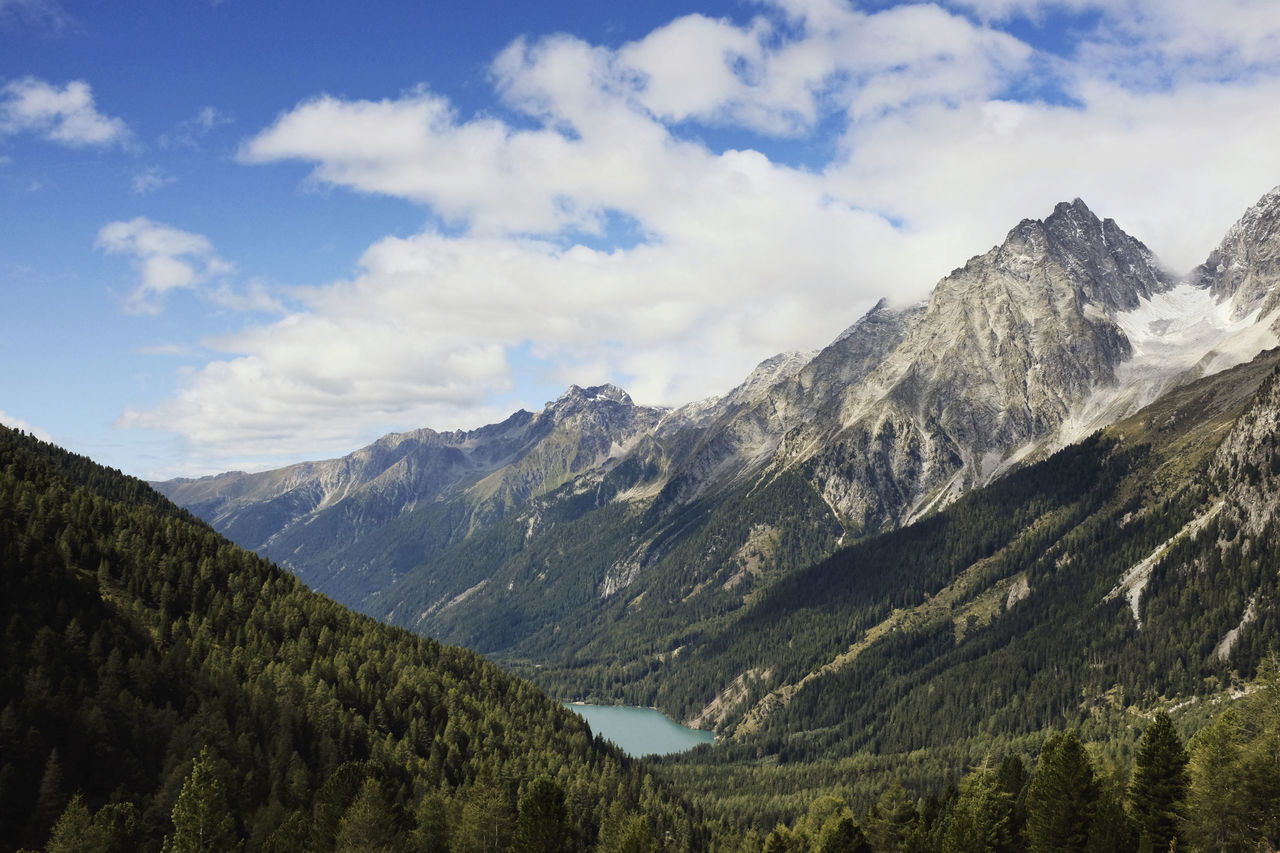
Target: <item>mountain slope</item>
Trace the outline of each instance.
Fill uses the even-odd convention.
[[[253,850],[333,849],[334,833],[367,777],[376,780],[384,830],[404,844],[416,826],[423,849],[437,849],[449,834],[468,839],[479,821],[503,843],[510,838],[524,784],[547,773],[568,803],[566,830],[575,849],[592,849],[599,834],[637,809],[684,849],[707,849],[708,836],[677,800],[642,777],[642,769],[599,740],[578,716],[469,651],[444,646],[354,614],[305,588],[291,575],[233,545],[141,483],[14,431],[0,427],[0,622],[6,629],[0,652],[0,848],[42,844],[72,793],[79,792],[115,849],[157,851],[195,756],[208,746],[236,834]]]
[[[892,528],[941,506],[974,487],[1132,412],[1181,382],[1250,357],[1277,340],[1264,324],[1195,319],[1209,291],[1177,284],[1159,269],[1145,248],[1078,202],[1060,205],[1045,222],[1026,221],[1011,231],[1006,241],[941,281],[928,303],[894,311],[882,303],[808,363],[766,388],[752,382],[713,405],[676,410],[615,472],[591,479],[597,507],[553,493],[520,512],[524,538],[512,527],[483,532],[473,544],[442,553],[367,602],[371,612],[514,659],[547,660],[569,647],[602,660],[632,653],[602,645],[599,632],[621,619],[659,653],[670,653],[707,620],[745,606],[758,591],[850,538]],[[555,590],[574,607],[537,606]],[[573,540],[597,543],[590,556],[575,552]],[[539,522],[556,517],[554,530]]]
[[[782,356],[765,362],[743,385],[726,395],[665,413],[633,407],[614,390],[577,403],[596,415],[574,422],[566,400],[475,433],[470,448],[504,447],[475,462],[448,484],[403,501],[393,490],[329,489],[334,501],[321,507],[316,484],[275,492],[274,501],[305,504],[282,524],[273,503],[256,504],[257,494],[202,502],[214,480],[161,484],[165,491],[225,529],[262,522],[263,549],[324,590],[381,618],[516,661],[619,661],[624,685],[645,670],[645,655],[674,655],[697,634],[720,629],[775,583],[851,542],[928,516],[965,494],[1129,415],[1185,383],[1239,364],[1277,343],[1274,314],[1262,311],[1277,282],[1277,192],[1247,212],[1206,266],[1184,283],[1162,271],[1148,250],[1109,220],[1100,220],[1079,200],[1058,205],[1045,221],[1024,220],[1001,243],[940,281],[927,303],[899,309],[881,303],[816,356]],[[272,473],[250,476],[259,484],[288,479]],[[385,508],[366,510],[381,493],[390,496]]]
[[[718,728],[725,743],[712,754],[673,760],[684,786],[734,791],[718,806],[747,820],[772,791],[827,790],[856,774],[855,793],[863,801],[897,775],[917,790],[928,790],[940,767],[972,766],[995,754],[1035,749],[1047,730],[1077,727],[1087,739],[1121,741],[1156,707],[1179,707],[1192,718],[1243,687],[1280,636],[1280,538],[1275,494],[1280,487],[1280,350],[1271,350],[1252,362],[1185,386],[1100,434],[970,494],[927,520],[844,549],[774,585],[735,621],[692,638],[677,657],[651,662],[626,696],[651,696],[661,707]],[[560,689],[590,682],[588,666],[575,673],[562,669]]]
[[[313,588],[357,604],[364,594],[390,583],[398,573],[448,544],[500,519],[530,498],[557,487],[583,471],[605,468],[656,425],[662,410],[635,406],[628,395],[613,386],[573,387],[539,414],[519,411],[504,422],[468,432],[438,433],[428,429],[390,435],[346,457],[255,474],[236,473],[156,484],[163,493],[200,515],[233,540],[289,567]],[[422,506],[430,520],[419,526],[411,543],[400,542],[398,519]]]

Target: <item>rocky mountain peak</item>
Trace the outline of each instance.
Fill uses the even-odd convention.
[[[1044,284],[1061,283],[1070,287],[1079,301],[1098,305],[1111,313],[1135,309],[1141,300],[1173,287],[1173,279],[1161,269],[1154,256],[1144,244],[1127,234],[1111,219],[1100,220],[1080,198],[1057,204],[1052,214],[1044,220],[1024,220],[1010,232],[1004,243],[988,254],[971,260],[966,269],[975,266],[993,266],[1008,274]]]
[[[615,385],[607,384],[585,387],[573,384],[553,403],[549,403],[547,407],[560,407],[566,405],[576,405],[593,403],[602,401],[617,403],[627,406],[633,406],[634,404],[628,393]]]
[[[1277,287],[1280,283],[1280,185],[1267,193],[1244,214],[1229,230],[1223,240],[1204,263],[1191,272],[1190,280],[1195,285],[1208,288],[1218,300],[1229,298],[1233,301],[1233,316],[1242,318],[1259,309],[1264,316],[1280,306],[1280,294]]]

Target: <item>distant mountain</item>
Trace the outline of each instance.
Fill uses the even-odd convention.
[[[344,458],[308,463],[257,474],[235,473],[155,484],[159,489],[207,520],[231,539],[292,569],[313,588],[347,600],[357,600],[439,549],[503,518],[532,497],[541,495],[588,471],[605,471],[659,423],[663,410],[636,406],[624,391],[609,385],[586,388],[573,387],[537,415],[521,410],[502,423],[471,431],[440,433],[427,429],[389,435]],[[407,544],[379,535],[417,508],[433,508],[447,500],[447,518]],[[369,553],[369,558],[353,557],[353,548]]]
[[[1078,200],[1058,205],[1047,219],[1020,222],[1002,243],[943,278],[925,303],[897,308],[882,302],[816,355],[781,355],[762,364],[741,386],[722,396],[667,412],[636,406],[618,389],[573,389],[539,414],[519,413],[501,424],[470,433],[393,435],[345,459],[156,486],[236,540],[284,563],[310,584],[376,616],[519,663],[640,667],[647,655],[670,656],[744,612],[780,580],[818,562],[841,546],[928,517],[966,494],[1132,414],[1183,384],[1242,363],[1278,343],[1274,307],[1280,274],[1277,222],[1280,192],[1272,191],[1242,217],[1207,262],[1182,281],[1162,269],[1146,247]]]

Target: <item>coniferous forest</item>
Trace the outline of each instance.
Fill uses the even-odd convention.
[[[958,724],[942,705],[930,715],[902,662],[963,667],[996,652],[1001,630],[1032,639],[1024,653],[1054,654],[1026,621],[1046,612],[1029,608],[964,622],[964,632],[989,639],[962,647],[953,617],[902,635],[903,647],[796,696],[787,713],[828,725],[789,736],[784,714],[762,721],[758,736],[660,761],[630,760],[539,689],[473,654],[376,622],[309,591],[293,576],[231,543],[139,481],[10,429],[0,430],[0,616],[0,848],[53,851],[795,851],[991,851],[1268,850],[1280,843],[1280,672],[1265,616],[1240,637],[1245,674],[1216,669],[1200,682],[1170,665],[1135,669],[1140,642],[1116,660],[1086,659],[1151,685],[1150,695],[1130,701],[1084,703],[1034,721]],[[1241,540],[1249,521],[1232,515],[1232,488],[1270,489],[1279,473],[1272,442],[1219,454],[1211,465],[1207,449],[1190,468],[1204,488],[1166,490],[1140,526],[1119,522],[1145,505],[1125,484],[1161,453],[1122,434],[1087,441],[899,535],[860,543],[785,583],[754,615],[762,637],[800,615],[815,632],[839,606],[840,573],[850,564],[897,566],[896,573],[867,574],[849,592],[866,630],[897,608],[932,598],[964,565],[984,565],[993,578],[1024,569],[1042,590],[1055,582],[1049,544],[1066,538],[1106,576],[1166,540],[1207,502],[1224,505],[1200,537],[1171,548],[1167,567],[1154,572],[1150,624],[1176,624],[1193,607],[1212,615],[1214,595],[1240,595],[1212,579],[1262,576],[1271,559],[1273,524]],[[822,651],[793,641],[779,663],[808,672]],[[1107,556],[1105,529],[1129,528],[1128,552]],[[849,695],[874,697],[881,715],[859,723]],[[1097,581],[1085,574],[1081,600],[1098,598]],[[876,699],[876,672],[899,693]],[[718,653],[729,654],[752,632],[741,632]],[[1280,395],[1273,376],[1261,384],[1261,395]],[[1208,565],[1224,539],[1226,565]],[[1205,566],[1178,580],[1181,563]],[[1174,706],[1161,694],[1198,697]],[[827,610],[810,601],[816,587]]]
[[[643,848],[657,838],[679,850],[710,846],[705,824],[640,765],[592,735],[584,722],[526,682],[515,679],[476,655],[376,623],[309,591],[292,576],[228,542],[144,484],[6,428],[0,432],[0,590],[4,634],[0,660],[0,849],[114,850],[447,850]]]

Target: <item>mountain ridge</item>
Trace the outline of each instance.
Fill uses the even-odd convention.
[[[925,302],[895,308],[883,300],[816,354],[783,354],[766,360],[738,387],[715,398],[666,411],[636,406],[620,388],[571,389],[538,414],[518,413],[479,438],[469,452],[495,467],[467,467],[456,456],[418,465],[423,483],[437,470],[454,479],[406,499],[390,489],[362,504],[344,496],[301,523],[317,486],[282,492],[270,504],[238,506],[213,523],[285,564],[314,586],[375,615],[486,651],[511,656],[559,654],[608,618],[634,622],[652,643],[673,648],[704,619],[743,607],[776,579],[852,540],[903,526],[1016,469],[1134,413],[1171,388],[1243,362],[1280,341],[1256,293],[1274,293],[1280,270],[1269,265],[1278,241],[1271,226],[1278,188],[1249,210],[1214,252],[1260,265],[1216,286],[1204,275],[1180,279],[1162,269],[1150,251],[1110,219],[1100,219],[1079,199],[1058,204],[1045,220],[1023,219],[1001,243],[945,276]],[[188,481],[157,485],[199,515],[215,510]],[[270,483],[271,472],[244,477]],[[592,542],[589,555],[572,537]]]

